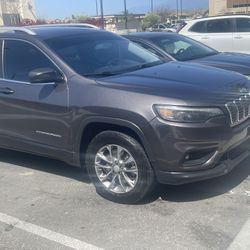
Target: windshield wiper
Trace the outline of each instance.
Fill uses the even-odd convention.
[[[151,67],[165,63],[164,61],[160,60],[158,61],[156,61],[148,63],[137,65],[127,68],[117,71],[108,71],[100,72],[96,73],[82,74],[82,76],[87,77],[101,77],[112,76],[129,72],[137,70],[146,68]]]
[[[96,73],[82,74],[82,76],[87,77],[99,77],[112,76],[120,73],[113,72],[106,71],[102,72]]]

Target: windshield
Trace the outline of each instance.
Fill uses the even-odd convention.
[[[179,61],[185,61],[192,60],[212,55],[219,53],[217,51],[202,44],[186,37],[178,35],[171,35],[169,36],[165,36],[155,37],[151,39],[154,44],[155,44],[166,52],[174,58]]]
[[[60,37],[51,39],[45,41],[65,62],[79,74],[87,76],[106,76],[114,74],[117,74],[155,65],[163,62],[151,53],[144,49],[125,39],[109,33],[98,32],[96,33],[76,35],[64,38]]]

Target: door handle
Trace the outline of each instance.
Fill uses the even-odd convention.
[[[240,36],[236,36],[233,38],[238,39],[242,39],[244,37]]]
[[[208,36],[205,36],[201,37],[201,39],[209,39],[209,37]]]
[[[5,88],[0,88],[0,93],[8,95],[13,94],[14,94],[14,90],[11,89],[7,87]]]

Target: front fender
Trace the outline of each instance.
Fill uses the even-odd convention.
[[[74,160],[76,164],[80,166],[80,154],[82,138],[84,131],[87,127],[88,126],[93,123],[104,123],[108,125],[116,125],[122,127],[127,128],[133,131],[140,139],[141,143],[145,150],[148,157],[151,161],[154,161],[154,158],[152,150],[146,135],[145,134],[144,130],[145,130],[149,129],[145,127],[143,128],[138,127],[137,125],[127,120],[122,120],[124,119],[117,118],[98,116],[93,116],[87,118],[83,120],[77,132],[73,133],[72,138],[75,143],[74,146],[74,150],[75,154]]]

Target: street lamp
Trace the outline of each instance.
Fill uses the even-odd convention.
[[[180,16],[182,19],[182,15],[183,13],[182,14],[183,10],[183,4],[182,0],[180,0],[180,12],[181,10]]]
[[[127,10],[127,5],[126,0],[124,0],[124,8],[125,22],[125,29],[128,29],[128,23]]]
[[[154,5],[153,0],[151,0],[151,13],[155,12],[154,11]]]
[[[96,0],[96,16],[98,16],[99,15],[98,10],[98,0]]]
[[[177,16],[177,20],[179,20],[179,0],[176,0],[176,10]]]
[[[103,5],[103,0],[100,0],[100,4],[101,14],[101,21],[102,29],[104,29],[104,18]]]

